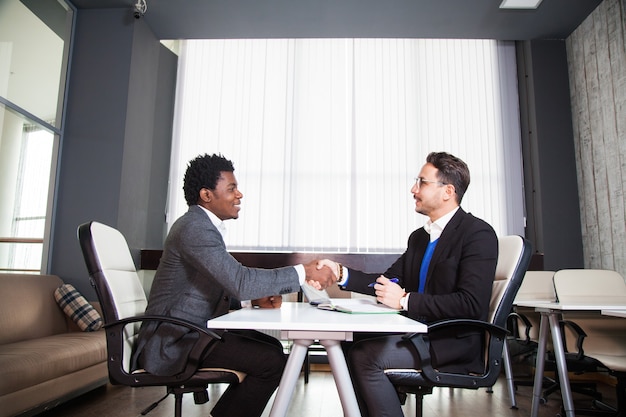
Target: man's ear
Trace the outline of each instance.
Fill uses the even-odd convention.
[[[210,203],[213,198],[213,194],[211,190],[207,188],[202,188],[199,193],[199,201],[200,201],[204,203]]]
[[[446,187],[445,192],[445,200],[452,199],[454,199],[456,196],[455,188],[454,185],[450,184],[446,184],[445,187]]]

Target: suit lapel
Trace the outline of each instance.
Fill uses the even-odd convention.
[[[416,291],[419,285],[419,280],[420,268],[425,251],[429,241],[429,234],[422,229],[419,234],[414,245],[414,251],[412,251],[413,256],[410,265],[410,271],[411,281],[415,283],[415,289]]]

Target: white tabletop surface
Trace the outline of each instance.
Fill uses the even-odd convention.
[[[620,296],[607,296],[597,299],[589,297],[572,298],[564,302],[560,302],[541,300],[529,300],[516,302],[516,305],[523,307],[542,308],[557,310],[583,310],[587,311],[616,310],[622,310],[626,309],[626,297]]]
[[[427,331],[427,326],[422,323],[408,318],[400,314],[350,314],[333,311],[327,311],[319,309],[306,303],[298,302],[283,302],[280,309],[244,308],[208,321],[207,325],[209,329],[255,329],[317,331],[360,332],[419,332],[423,333]]]
[[[621,309],[603,309],[601,313],[604,315],[618,317],[626,318],[626,306]]]

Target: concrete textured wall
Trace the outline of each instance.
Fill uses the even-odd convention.
[[[625,49],[626,27],[626,0],[605,0],[566,40],[567,49],[576,162],[580,204],[585,268],[616,270],[626,277],[626,53]]]

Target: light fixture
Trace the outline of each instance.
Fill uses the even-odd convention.
[[[143,17],[147,10],[147,5],[146,0],[137,0],[137,1],[133,6],[132,11],[133,9],[133,15],[135,19],[139,19],[139,18]]]
[[[503,0],[499,7],[502,9],[536,9],[540,4],[543,0]]]

